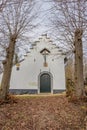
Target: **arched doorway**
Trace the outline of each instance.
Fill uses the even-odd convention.
[[[39,79],[40,77],[40,91],[39,89],[40,93],[51,93],[52,83],[52,78],[50,73],[43,72],[45,73],[41,73]]]

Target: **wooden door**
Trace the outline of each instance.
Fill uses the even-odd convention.
[[[40,78],[40,92],[43,93],[47,93],[51,92],[51,78],[49,74],[47,73],[45,73],[41,75]]]

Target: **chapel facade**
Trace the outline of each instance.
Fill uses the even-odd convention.
[[[57,93],[65,90],[65,73],[64,60],[65,56],[61,54],[61,52],[58,48],[56,44],[53,44],[52,40],[45,34],[38,39],[39,40],[32,43],[32,45],[31,52],[27,54],[24,61],[20,62],[20,66],[13,66],[12,75],[11,77],[10,92],[18,94],[22,94],[27,93],[31,94],[42,93]]]

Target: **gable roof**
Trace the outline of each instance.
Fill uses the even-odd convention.
[[[51,52],[46,48],[43,49],[39,52],[42,53],[45,51],[49,53]]]

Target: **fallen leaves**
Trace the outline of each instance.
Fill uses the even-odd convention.
[[[0,130],[82,130],[83,123],[84,119],[84,106],[82,106],[78,104],[77,105],[69,102],[65,96],[59,95],[61,96],[48,96],[31,98],[25,98],[17,97],[17,103],[9,104],[4,104],[0,106]]]

